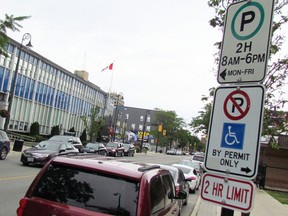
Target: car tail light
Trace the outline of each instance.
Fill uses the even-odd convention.
[[[23,214],[25,207],[27,203],[27,199],[23,198],[22,198],[19,203],[19,207],[17,209],[17,216],[23,216]]]
[[[192,176],[187,178],[190,180],[196,180],[196,177],[194,176]]]

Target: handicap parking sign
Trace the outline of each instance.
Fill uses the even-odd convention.
[[[245,131],[245,124],[235,123],[224,123],[223,126],[222,139],[221,143],[221,147],[226,148],[243,150],[243,143]]]

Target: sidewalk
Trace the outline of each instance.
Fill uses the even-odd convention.
[[[288,206],[282,204],[271,196],[264,191],[266,190],[261,190],[257,188],[255,192],[254,206],[251,212],[250,211],[250,216],[288,216]],[[221,206],[216,205],[211,202],[207,202],[201,199],[201,197],[199,196],[192,214],[191,216],[220,216],[221,214]],[[237,211],[234,211],[234,216],[241,216],[241,212]]]

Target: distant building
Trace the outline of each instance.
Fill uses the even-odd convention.
[[[15,91],[8,130],[16,132],[29,133],[32,122],[38,122],[40,126],[40,134],[47,135],[51,133],[51,127],[59,125],[62,134],[63,133],[73,127],[76,131],[76,135],[80,136],[83,130],[83,123],[79,116],[88,115],[92,107],[96,106],[100,107],[100,115],[113,115],[113,107],[108,99],[108,93],[104,91],[99,87],[88,80],[89,73],[82,70],[72,73],[41,55],[23,46],[21,54]],[[7,47],[8,57],[0,55],[0,109],[7,109],[9,101],[10,90],[16,64],[18,57],[20,44],[11,38]],[[0,126],[3,130],[5,120],[4,118],[0,117]]]

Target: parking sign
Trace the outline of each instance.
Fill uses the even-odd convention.
[[[262,125],[265,89],[263,85],[252,85],[248,86],[221,86],[216,89],[211,117],[207,144],[204,165],[209,172],[228,174],[234,176],[238,176],[249,179],[253,179],[257,175],[260,146],[261,127]]]

